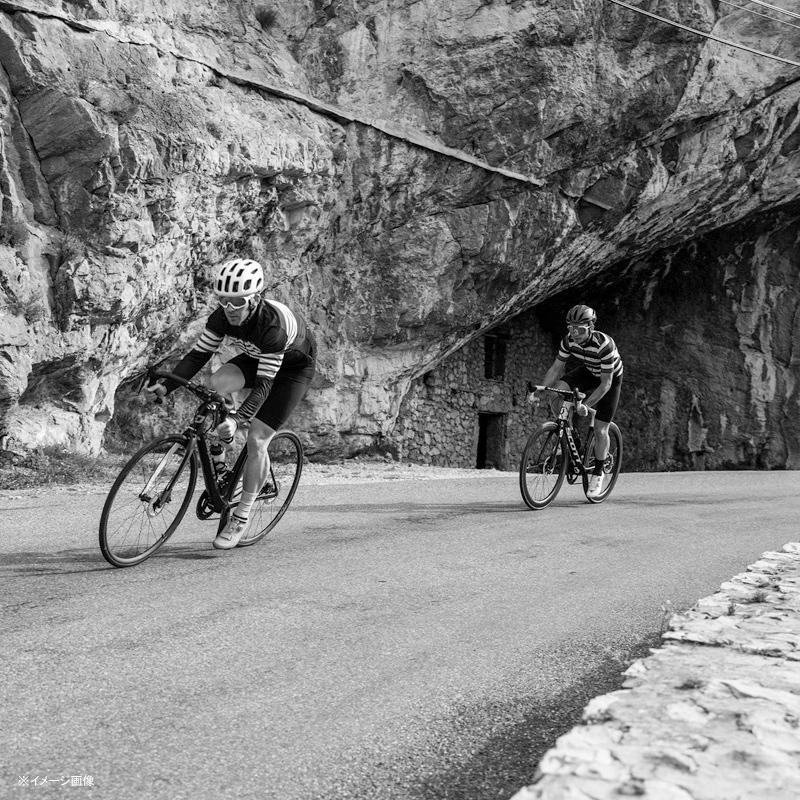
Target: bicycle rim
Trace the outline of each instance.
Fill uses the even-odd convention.
[[[270,471],[264,489],[253,504],[250,514],[248,527],[237,546],[242,547],[254,544],[262,539],[274,529],[289,507],[296,491],[302,471],[303,457],[303,448],[299,437],[291,431],[281,431],[275,435],[269,445],[270,461]],[[242,490],[242,483],[247,451],[245,446],[237,460],[226,497],[233,509]],[[223,529],[228,520],[230,511],[225,511],[220,519],[219,530]]]
[[[621,467],[623,451],[621,432],[615,423],[610,423],[609,428],[609,453],[605,460],[603,470],[604,476],[604,484],[603,491],[596,497],[586,497],[590,502],[595,504],[603,502],[610,494],[616,483]],[[586,471],[583,477],[584,494],[588,491],[588,481],[593,470],[595,461],[594,448],[594,435],[592,431],[588,437],[584,454],[584,463]]]
[[[109,491],[100,517],[99,542],[102,554],[109,563],[117,567],[131,566],[140,563],[150,556],[171,536],[183,517],[191,500],[197,476],[197,465],[193,455],[186,459],[187,439],[176,435],[157,440],[140,449],[125,465]],[[164,493],[177,471],[178,476],[170,492]]]
[[[564,480],[568,456],[565,448],[561,444],[558,427],[555,423],[546,423],[530,436],[522,454],[519,473],[520,488],[523,499],[528,507],[535,510],[543,509],[554,500]]]

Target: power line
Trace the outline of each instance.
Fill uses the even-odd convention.
[[[800,14],[771,4],[763,1],[764,0],[749,0],[757,5],[769,8],[780,13],[796,18],[800,19]]]
[[[800,30],[800,25],[795,24],[752,9],[745,6],[739,5],[728,0],[719,0],[719,2],[737,9],[742,10],[748,13],[762,17],[773,21],[779,24],[795,28]]]
[[[662,23],[676,27],[702,37],[708,39],[739,49],[747,51],[753,54],[775,60],[796,67],[800,67],[800,62],[795,61],[779,56],[755,49],[739,43],[728,40],[665,18],[619,0],[608,0],[611,2],[632,11],[656,20]]]

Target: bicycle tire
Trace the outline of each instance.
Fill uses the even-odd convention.
[[[174,532],[188,509],[196,484],[198,468],[194,454],[186,458],[187,438],[180,435],[171,435],[153,441],[136,452],[122,469],[109,490],[100,518],[99,535],[100,549],[106,561],[116,567],[133,566],[142,562],[159,549]],[[161,506],[161,492],[175,474],[178,469],[178,476],[166,503]],[[183,497],[176,509],[175,516],[170,520],[163,512],[173,504],[173,497],[182,493]],[[184,486],[181,481],[188,464],[188,483]],[[142,497],[147,488],[147,498]]]
[[[303,446],[298,436],[291,431],[280,431],[272,439],[269,446],[270,459],[271,463],[269,476],[264,488],[268,490],[258,496],[252,507],[249,518],[250,522],[246,531],[236,547],[244,547],[256,544],[272,531],[286,512],[296,492],[302,471],[303,461]],[[238,457],[229,480],[225,499],[230,506],[221,515],[218,530],[222,531],[227,523],[231,511],[235,506],[237,495],[241,493],[241,485],[248,451],[245,445]]]
[[[623,452],[622,436],[618,426],[612,422],[609,426],[609,436],[610,442],[609,453],[604,464],[603,471],[606,476],[610,476],[602,492],[597,497],[589,497],[588,493],[589,479],[593,470],[595,460],[594,449],[594,430],[591,428],[585,445],[583,461],[585,468],[585,472],[583,476],[583,489],[589,502],[595,504],[603,502],[610,494],[616,483],[621,467]]]
[[[559,434],[558,425],[553,422],[546,422],[529,437],[522,454],[519,471],[519,480],[522,497],[527,506],[534,510],[540,510],[551,504],[559,492],[565,477],[568,458],[567,446]]]

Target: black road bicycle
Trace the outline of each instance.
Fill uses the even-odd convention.
[[[590,427],[585,444],[581,446],[579,433],[572,423],[575,406],[585,396],[576,389],[564,390],[543,386],[532,386],[530,390],[545,390],[563,398],[557,419],[546,422],[529,437],[522,454],[519,471],[520,490],[526,504],[530,509],[541,510],[551,504],[556,497],[565,479],[572,485],[580,478],[590,503],[601,503],[609,496],[617,480],[621,465],[623,450],[621,432],[613,421],[609,426],[610,448],[603,466],[604,486],[600,494],[593,497],[588,496],[589,480],[594,468],[594,430]]]
[[[198,469],[202,471],[205,489],[195,504],[197,517],[204,520],[220,514],[218,530],[222,530],[241,493],[247,448],[243,447],[231,470],[217,471],[209,450],[209,437],[227,413],[225,397],[205,387],[168,372],[154,371],[148,374],[153,378],[170,378],[196,395],[201,401],[190,424],[183,433],[166,435],[142,447],[124,466],[110,489],[102,511],[99,529],[99,543],[104,558],[117,568],[139,564],[158,550],[174,532],[190,506],[197,481]],[[237,547],[255,544],[273,530],[290,505],[300,479],[303,461],[303,448],[299,436],[284,429],[274,436],[269,447],[271,465],[268,479],[252,507],[249,527]]]

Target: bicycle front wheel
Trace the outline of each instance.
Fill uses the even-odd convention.
[[[274,436],[269,445],[270,468],[267,480],[251,509],[248,527],[237,546],[242,547],[254,544],[262,539],[273,530],[288,508],[295,494],[301,476],[303,461],[303,446],[298,436],[290,431],[281,431]],[[241,494],[247,451],[246,446],[239,455],[230,478],[226,495],[230,507],[222,514],[219,525],[219,532],[223,529]]]
[[[617,425],[612,422],[609,426],[609,451],[604,461],[603,470],[604,478],[602,491],[599,495],[591,497],[587,494],[587,499],[594,504],[600,503],[608,497],[615,486],[621,467],[623,450],[621,433]],[[592,427],[587,438],[583,461],[585,468],[583,476],[583,483],[584,493],[588,492],[589,480],[590,476],[593,471],[595,462],[594,443],[594,431]]]
[[[156,551],[174,532],[188,508],[197,479],[197,465],[192,453],[188,452],[188,441],[184,436],[174,435],[157,440],[140,449],[125,465],[109,491],[101,515],[99,533],[99,544],[104,558],[115,567],[133,566],[142,562]]]
[[[558,425],[552,422],[547,422],[529,437],[522,455],[519,472],[520,489],[523,499],[528,507],[535,510],[543,509],[554,500],[564,481],[568,457],[566,447],[562,446]]]

